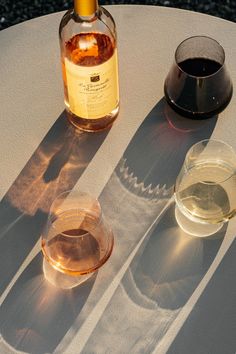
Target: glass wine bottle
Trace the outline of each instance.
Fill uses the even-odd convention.
[[[63,17],[60,24],[59,32],[61,52],[61,56],[65,103],[69,119],[74,126],[86,131],[98,131],[110,126],[117,117],[119,109],[118,61],[117,60],[117,39],[115,23],[110,13],[104,8],[99,6],[96,0],[74,0],[74,8],[68,11]]]

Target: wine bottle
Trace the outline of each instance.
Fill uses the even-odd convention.
[[[112,124],[118,115],[119,109],[118,61],[117,60],[117,39],[115,23],[110,13],[104,8],[99,6],[97,0],[74,0],[74,8],[68,11],[63,17],[60,24],[59,32],[61,52],[61,56],[65,103],[69,119],[73,125],[82,130],[95,132],[104,129]]]

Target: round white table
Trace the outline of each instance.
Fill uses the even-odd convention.
[[[236,323],[235,308],[236,291],[235,280],[235,218],[215,236],[203,239],[191,237],[180,230],[175,220],[172,199],[173,185],[187,150],[196,141],[210,137],[224,140],[236,148],[236,124],[235,120],[236,100],[234,95],[228,107],[217,117],[204,121],[196,122],[177,116],[163,100],[163,82],[172,63],[175,49],[182,40],[190,36],[200,34],[211,36],[220,42],[225,50],[227,68],[236,87],[236,24],[198,13],[163,7],[125,5],[107,7],[115,19],[118,31],[121,109],[118,119],[110,130],[94,134],[78,132],[67,122],[64,108],[58,37],[58,28],[62,12],[31,20],[0,32],[1,53],[0,60],[0,75],[1,79],[0,148],[1,163],[0,206],[0,353],[115,353],[232,354],[236,352],[235,327]],[[54,287],[45,280],[42,269],[42,255],[40,251],[40,236],[47,217],[50,204],[58,192],[80,188],[99,198],[105,215],[114,231],[115,245],[111,258],[94,276],[77,288],[65,290]]]

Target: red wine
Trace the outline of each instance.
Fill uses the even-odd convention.
[[[223,110],[229,102],[232,96],[232,85],[223,66],[219,62],[205,58],[191,58],[181,62],[171,71],[172,78],[168,77],[168,80],[166,80],[164,90],[167,101],[176,112],[186,117],[197,119],[203,119],[214,116]]]
[[[221,64],[213,60],[205,58],[192,58],[183,61],[178,64],[181,69],[186,73],[193,76],[199,77],[203,77],[211,75],[217,72],[222,66]]]
[[[224,51],[218,42],[206,36],[194,36],[183,41],[178,47],[175,54],[175,61],[170,70],[165,81],[164,89],[165,97],[170,106],[180,115],[194,119],[203,119],[216,116],[219,113],[228,105],[232,96],[233,88],[231,80],[223,61],[224,55]],[[194,52],[194,57],[192,56]]]

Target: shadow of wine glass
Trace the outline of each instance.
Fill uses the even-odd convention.
[[[150,235],[148,241],[140,248],[139,252],[130,267],[129,275],[123,282],[124,286],[134,302],[139,303],[138,298],[135,293],[140,295],[140,301],[139,305],[142,306],[142,298],[145,298],[146,303],[148,299],[153,306],[154,302],[158,307],[164,309],[174,310],[182,308],[190,297],[209,268],[217,253],[220,247],[226,232],[226,226],[215,234],[209,237],[201,238],[191,236],[180,229],[175,219],[175,206],[174,202]],[[131,288],[135,292],[132,296]],[[129,286],[133,283],[133,287]],[[132,282],[129,281],[132,277]]]
[[[173,185],[184,161],[185,156],[190,147],[195,143],[201,140],[210,138],[217,122],[218,117],[216,116],[206,120],[194,120],[185,118],[173,111],[163,98],[158,102],[150,112],[136,133],[124,154],[122,160],[127,173],[133,177],[136,177],[136,184],[142,182],[145,187],[151,185],[152,189],[159,185],[159,187],[165,186],[167,189]],[[120,175],[118,168],[116,172]]]
[[[236,323],[234,314],[236,293],[235,272],[235,263],[236,241],[235,239],[230,246],[201,296],[192,310],[189,316],[174,339],[168,351],[168,354],[186,354],[191,353],[196,354],[200,353],[231,354],[235,352],[236,345],[235,328]]]
[[[53,286],[45,280],[42,270],[42,255],[40,252],[32,261],[18,279],[0,308],[0,316],[1,320],[0,329],[5,342],[11,346],[13,353],[15,348],[24,352],[37,354],[52,353],[68,330],[73,324],[78,315],[82,309],[93,287],[94,282],[96,278],[96,274],[78,287],[68,290],[63,290]],[[0,342],[0,351],[2,345]]]
[[[127,302],[131,304],[130,311],[136,306],[143,309],[145,314],[145,319],[137,320],[133,321],[128,319],[128,324],[129,328],[139,328],[139,333],[146,331],[144,338],[133,337],[133,351],[141,353],[145,350],[147,352],[152,352],[189,299],[206,273],[215,258],[223,240],[226,230],[226,226],[213,236],[204,238],[192,237],[181,230],[176,223],[174,213],[174,205],[172,205],[165,214],[160,222],[139,250],[122,282],[123,289],[129,299]],[[153,328],[147,329],[148,323],[152,323]],[[148,344],[147,338],[153,338]],[[125,309],[129,312],[129,308]]]
[[[174,203],[167,210],[155,227],[143,241],[110,301],[105,312],[97,324],[92,336],[88,340],[85,347],[85,352],[90,352],[94,347],[97,353],[103,353],[98,343],[103,343],[103,350],[109,352],[116,342],[116,353],[124,352],[145,353],[152,353],[155,349],[195,290],[206,273],[215,258],[223,240],[226,231],[226,227],[213,236],[206,238],[193,237],[183,232],[176,223],[174,213]]]
[[[111,224],[117,239],[116,247],[117,251],[118,263],[120,263],[120,257],[126,257],[132,250],[135,244],[144,234],[148,227],[167,204],[172,197],[175,180],[182,166],[186,153],[191,145],[200,140],[210,137],[217,122],[217,117],[213,117],[212,119],[196,121],[184,118],[175,113],[168,105],[164,99],[161,99],[153,108],[144,120],[132,139],[102,192],[99,198],[105,214]]]

